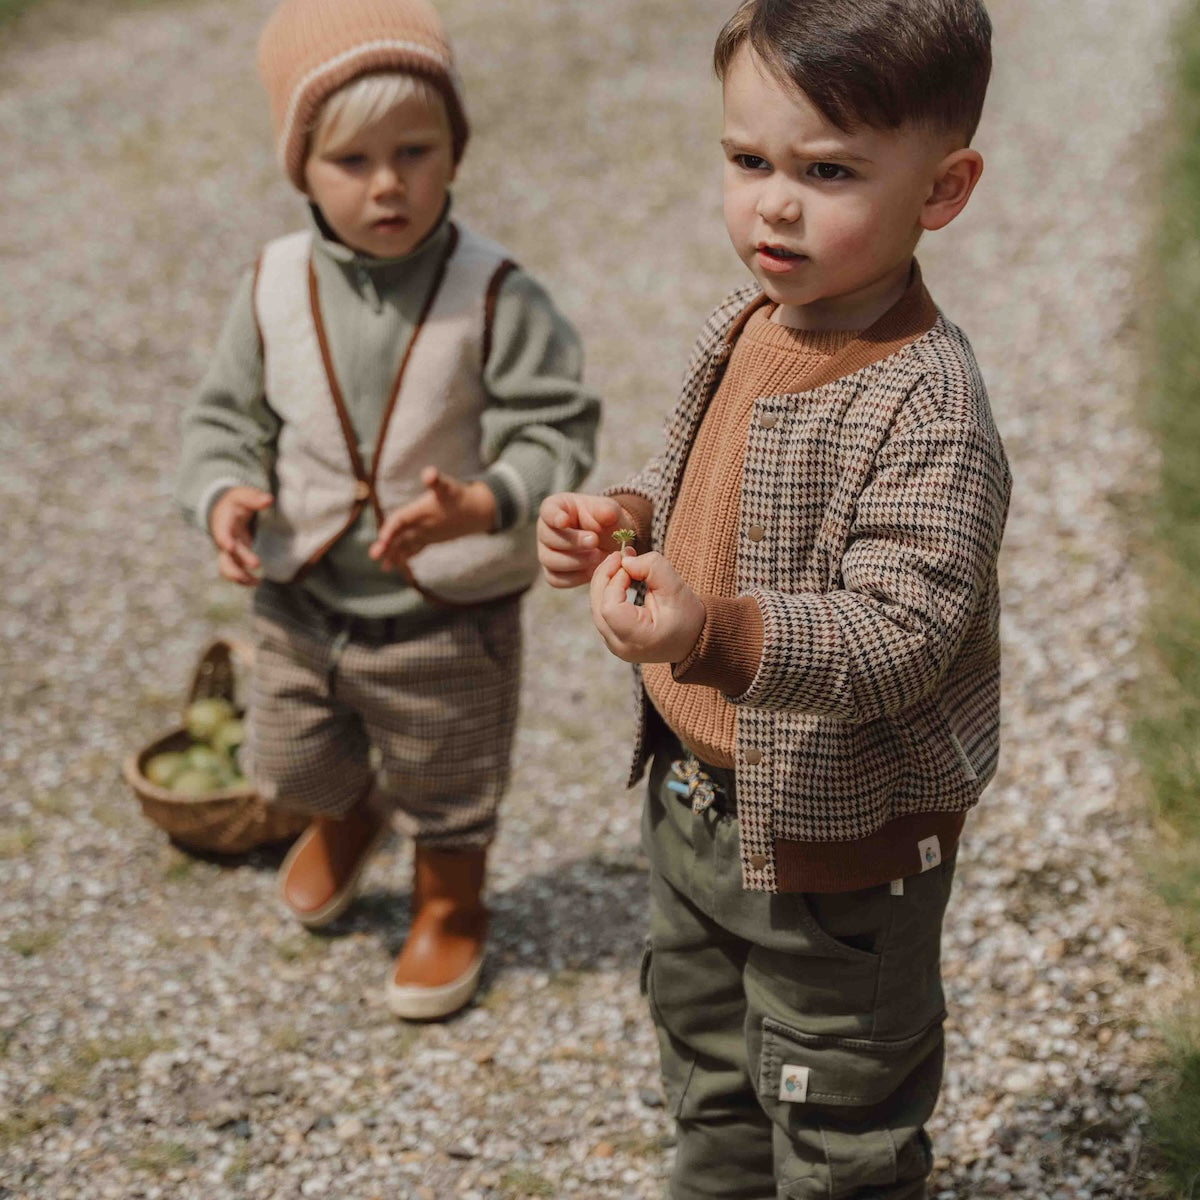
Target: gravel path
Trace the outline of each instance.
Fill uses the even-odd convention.
[[[635,981],[645,886],[636,840],[638,798],[621,790],[629,725],[625,674],[590,634],[582,596],[536,591],[526,610],[533,650],[516,782],[494,863],[495,948],[479,1004],[445,1026],[400,1027],[383,1013],[378,994],[407,922],[408,848],[391,844],[370,870],[364,900],[327,936],[308,936],[280,918],[269,855],[225,865],[185,857],[144,822],[116,774],[120,757],[173,722],[197,651],[213,633],[239,628],[245,597],[217,581],[202,539],[183,532],[167,501],[179,404],[200,374],[238,268],[299,211],[272,163],[250,47],[270,0],[210,0],[125,7],[52,0],[5,36],[0,54],[0,443],[5,521],[0,839],[0,1198],[587,1197],[655,1197],[671,1147],[657,1092],[656,1051]],[[1155,1017],[1185,978],[1137,865],[1153,849],[1126,754],[1124,713],[1144,588],[1132,571],[1124,515],[1153,479],[1151,447],[1136,425],[1135,302],[1171,5],[1134,0],[993,0],[1000,68],[981,141],[989,170],[967,216],[921,255],[936,297],[975,339],[1017,480],[1005,559],[1006,720],[1002,773],[969,825],[945,952],[951,1005],[950,1064],[937,1124],[936,1196],[1133,1197],[1146,1170],[1140,1131]],[[698,321],[740,271],[720,231],[715,91],[706,56],[730,1],[442,0],[463,61],[476,136],[460,180],[460,211],[547,280],[587,336],[592,379],[610,401],[598,480],[611,480],[651,450]]]

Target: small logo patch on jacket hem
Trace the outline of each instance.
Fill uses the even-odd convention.
[[[942,860],[939,838],[935,835],[918,842],[918,850],[921,862],[921,871],[924,872],[938,866]]]
[[[786,1064],[781,1069],[779,1093],[779,1100],[789,1102],[804,1102],[807,1097],[809,1082],[810,1068],[796,1065]]]

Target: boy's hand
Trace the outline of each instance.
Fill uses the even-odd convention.
[[[226,579],[244,586],[256,586],[260,580],[253,574],[260,566],[260,560],[252,551],[252,528],[254,517],[273,503],[272,494],[251,486],[234,486],[225,491],[213,505],[209,513],[209,528],[211,536],[219,551],[218,564],[219,574]]]
[[[538,557],[550,585],[559,589],[579,586],[591,580],[597,568],[608,556],[613,547],[612,534],[617,528],[635,525],[633,518],[614,499],[579,493],[557,493],[546,498],[540,507],[537,525]]]
[[[478,480],[466,483],[442,473],[436,467],[428,466],[421,471],[421,482],[426,490],[421,496],[391,513],[385,520],[368,554],[386,570],[395,569],[427,545],[450,540],[470,534],[491,532],[496,514],[495,498],[486,484]]]
[[[637,556],[611,554],[598,567],[591,580],[590,597],[594,623],[612,653],[626,662],[681,662],[692,651],[702,631],[706,616],[704,603],[660,553],[653,552]],[[640,607],[626,598],[627,589],[635,582],[645,583],[644,603]]]

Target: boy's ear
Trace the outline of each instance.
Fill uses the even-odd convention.
[[[931,231],[945,227],[960,213],[967,203],[983,171],[983,160],[978,151],[970,148],[961,148],[949,154],[938,163],[930,193],[922,209],[920,221],[922,229]]]

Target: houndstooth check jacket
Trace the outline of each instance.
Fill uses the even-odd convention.
[[[762,659],[748,689],[727,697],[738,709],[735,756],[744,886],[754,890],[846,890],[925,870],[953,850],[963,817],[995,772],[998,756],[1000,683],[997,560],[1012,481],[975,358],[965,336],[935,309],[915,270],[909,293],[925,306],[927,328],[874,362],[801,393],[757,398],[747,433],[737,545],[736,592],[757,602],[763,625]],[[690,447],[744,320],[766,298],[751,285],[734,292],[711,314],[696,342],[678,401],[666,424],[666,449],[635,477],[607,494],[636,496],[652,506],[651,545],[661,552]],[[649,752],[648,719],[654,715],[635,666],[638,718],[630,786],[642,776]],[[813,864],[839,852],[857,863],[845,878],[813,886]]]

